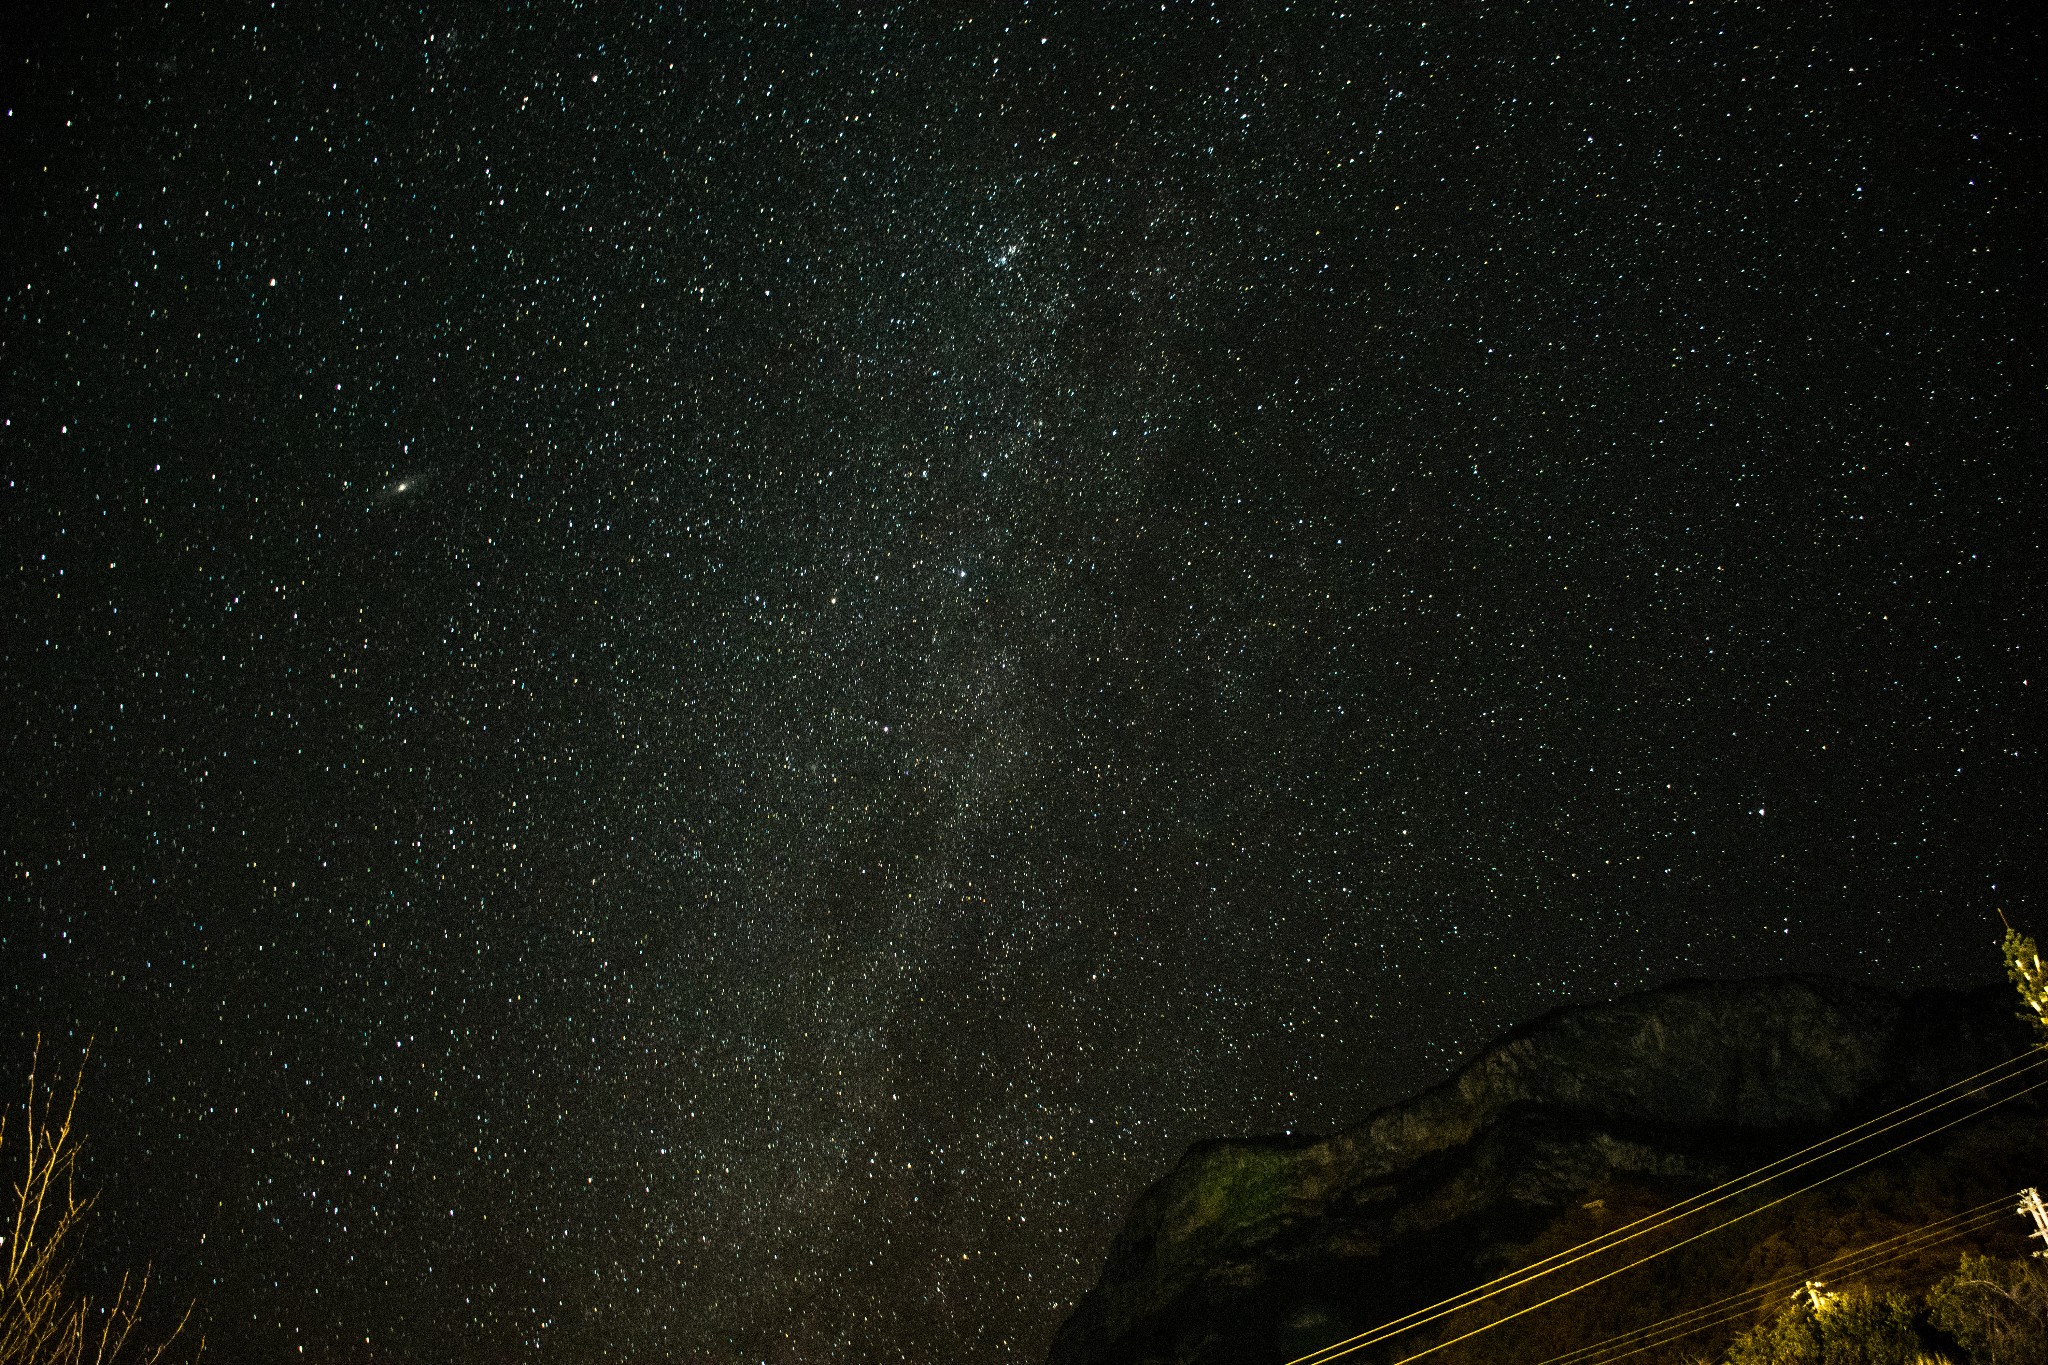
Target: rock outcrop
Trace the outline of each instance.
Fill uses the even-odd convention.
[[[1198,1145],[1139,1199],[1113,1246],[1099,1281],[1054,1339],[1051,1365],[1284,1361],[1515,1265],[1525,1249],[1621,1181],[1654,1200],[1706,1187],[2020,1053],[2032,1043],[2004,988],[1968,994],[1930,991],[1903,998],[1829,978],[1806,976],[1682,984],[1606,1004],[1560,1010],[1502,1037],[1443,1084],[1328,1137],[1212,1141]],[[2038,1132],[2038,1112],[2021,1103],[1979,1121],[2023,1122]],[[1941,1177],[1964,1185],[2008,1174],[1989,1170]]]

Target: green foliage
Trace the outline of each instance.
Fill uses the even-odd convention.
[[[2019,1016],[2031,1021],[2044,1032],[2048,1032],[2048,966],[2044,964],[2034,939],[2008,926],[2001,946],[2008,974],[2029,1012]]]
[[[1907,1294],[1852,1289],[1814,1302],[1808,1298],[1734,1340],[1724,1355],[1724,1365],[1933,1365],[1946,1359],[1929,1353],[1921,1332],[1922,1306]],[[2048,1360],[2048,1265],[2038,1260],[2008,1260],[1965,1253],[1958,1268],[1926,1293],[1924,1321],[1962,1347],[1960,1359],[1970,1365],[2041,1365]]]
[[[1877,1295],[1860,1289],[1826,1297],[1819,1307],[1803,1301],[1771,1322],[1759,1325],[1732,1343],[1725,1357],[1727,1365],[1918,1365],[1925,1357],[1925,1347],[1917,1330],[1915,1305],[1908,1296],[1896,1293]]]
[[[2048,1264],[2038,1260],[2010,1260],[1965,1254],[1957,1271],[1937,1283],[1927,1296],[1932,1324],[1955,1338],[1975,1365],[2039,1365],[2048,1359]]]

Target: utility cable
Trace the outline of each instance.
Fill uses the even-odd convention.
[[[2034,1048],[1721,1183],[1714,1187],[1467,1290],[1290,1361],[1286,1365],[1315,1365],[1414,1327],[1422,1326],[1578,1263],[1725,1202],[1768,1182],[1963,1100],[2048,1063],[2048,1048]],[[1927,1103],[1940,1096],[1961,1090],[1938,1104]],[[2008,1074],[1983,1081],[2001,1070]]]
[[[1746,1305],[1757,1296],[1796,1286],[1820,1274],[1856,1274],[1996,1222],[2005,1215],[2004,1197],[1980,1208],[1960,1213],[1857,1250],[1843,1253],[1812,1269],[1784,1273],[1738,1292],[1607,1339],[1546,1360],[1540,1365],[1579,1365],[1588,1358],[1626,1344],[1641,1336],[1663,1332],[1740,1302]],[[1682,1336],[1707,1324],[1685,1325]],[[1893,1253],[1871,1261],[1880,1252]]]
[[[1899,1127],[1911,1119],[1900,1120],[1848,1141],[1851,1135],[1926,1104],[1930,1100],[2022,1061],[2022,1066],[1922,1111],[1929,1114],[2048,1062],[2048,1048],[2033,1049],[1888,1111],[1677,1203],[1595,1236],[1577,1245],[1347,1339],[1291,1361],[1287,1365],[1319,1365],[1331,1350],[1355,1343],[1368,1344],[1412,1327],[1420,1326],[1550,1274],[1721,1203],[1779,1176],[1805,1167],[1837,1151]],[[1785,1165],[1811,1153],[1820,1153],[1806,1161]]]
[[[1946,1228],[1918,1230],[1896,1245],[1881,1243],[1861,1250],[1848,1259],[1838,1258],[1811,1269],[1784,1273],[1725,1296],[1599,1341],[1546,1359],[1540,1365],[1585,1365],[1609,1352],[1635,1344],[1642,1338],[1676,1332],[1682,1337],[1712,1324],[1708,1319],[1737,1305],[1737,1315],[1752,1312],[1757,1298],[1796,1288],[1822,1273],[1832,1276],[1861,1273],[1895,1256],[1908,1255],[1991,1223],[2003,1216],[2003,1208],[1984,1211]]]
[[[1801,1284],[1819,1275],[1858,1274],[1988,1226],[2004,1217],[2012,1195],[2005,1195],[1969,1210],[1958,1212],[1855,1250],[1840,1252],[1825,1262],[1805,1270],[1785,1272],[1740,1291],[1575,1350],[1546,1359],[1539,1365],[1584,1365],[1591,1359],[1645,1337],[1684,1327],[1673,1340],[1717,1323],[1694,1321],[1738,1303],[1744,1304],[1736,1316],[1748,1313],[1755,1298]]]
[[[1396,1361],[1392,1365],[1405,1365],[1423,1358],[1600,1283],[1784,1203],[1811,1190],[1864,1167],[2021,1096],[2048,1086],[2048,1081],[2041,1081],[2002,1097],[1967,1113],[1770,1201],[1547,1298]],[[1346,1355],[1371,1343],[1363,1342],[1321,1357],[1325,1361]]]
[[[1711,1327],[1724,1326],[1751,1316],[1754,1308],[1743,1307],[1709,1321],[1697,1323],[1649,1342],[1636,1345],[1621,1353],[1590,1361],[1585,1365],[1611,1365],[1640,1354],[1644,1351],[1668,1345]],[[1941,1235],[1872,1262],[1845,1268],[1834,1273],[1862,1273],[1955,1239],[1979,1224],[1987,1224],[2005,1215],[2005,1210],[2001,1209],[1979,1219],[1971,1226],[1954,1228]],[[1761,1286],[1755,1292],[1768,1292],[1769,1286]],[[1814,1268],[1816,1273],[1833,1263]]]

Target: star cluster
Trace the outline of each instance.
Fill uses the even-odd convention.
[[[2040,848],[2040,33],[1991,14],[1728,4],[787,6],[177,4],[39,21],[6,74],[4,391],[7,777],[0,799],[0,985],[15,1064],[95,1042],[86,1115],[102,1209],[94,1265],[155,1262],[165,1301],[196,1296],[223,1359],[1032,1361],[1093,1276],[1126,1203],[1203,1135],[1332,1128],[1433,1079],[1497,1030],[1549,1008],[1692,975],[1821,969],[1900,986],[1988,972],[1991,906],[2029,912]]]

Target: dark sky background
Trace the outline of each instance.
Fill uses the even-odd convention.
[[[1995,976],[1995,904],[2040,922],[2042,39],[2026,5],[1502,4],[473,5],[170,3],[40,19],[4,44],[4,623],[0,1072],[95,1044],[84,1119],[102,1205],[92,1267],[155,1261],[163,1305],[197,1296],[221,1361],[1031,1361],[1088,1284],[1128,1201],[1203,1135],[1336,1127],[1429,1082],[1516,1020],[1686,976],[1825,969],[1898,988]]]

